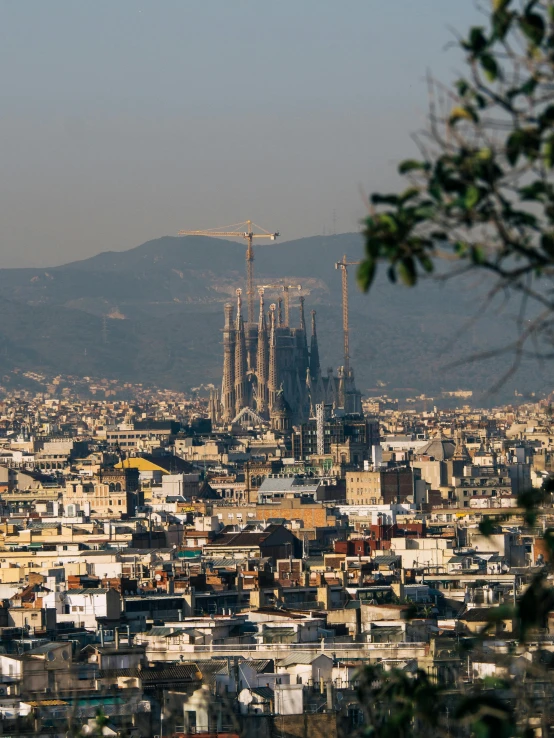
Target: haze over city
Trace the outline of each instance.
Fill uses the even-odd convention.
[[[462,29],[481,18],[473,3],[438,0],[387,2],[356,0],[341,5],[330,0],[188,3],[172,0],[159,4],[126,0],[85,3],[57,0],[50,2],[3,2],[0,6],[0,86],[3,102],[0,131],[3,140],[0,209],[0,267],[55,265],[108,250],[124,250],[156,237],[175,234],[180,228],[208,228],[251,218],[270,229],[280,229],[284,240],[324,233],[357,231],[365,210],[360,192],[393,185],[397,161],[414,151],[408,136],[423,125],[427,107],[424,77],[429,68],[448,81],[461,60],[456,50],[444,51],[453,29]]]

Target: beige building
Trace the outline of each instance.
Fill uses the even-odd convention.
[[[394,468],[385,470],[371,471],[354,471],[346,473],[346,504],[365,505],[378,505],[404,502],[409,497],[413,495],[413,475],[411,469],[403,468]]]
[[[86,515],[92,515],[96,517],[118,517],[128,513],[128,494],[126,490],[108,483],[72,481],[67,481],[64,497],[64,506],[66,511],[71,512],[71,506],[75,506],[75,512],[84,511]]]

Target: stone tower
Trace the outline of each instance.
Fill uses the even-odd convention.
[[[224,308],[225,320],[223,336],[224,352],[222,391],[222,420],[227,423],[231,421],[234,416],[235,404],[235,368],[234,364],[235,356],[235,333],[232,321],[233,305],[228,303]]]
[[[257,387],[256,408],[259,414],[263,417],[267,414],[268,406],[268,385],[269,363],[267,332],[266,318],[265,317],[263,292],[260,295],[260,310],[258,326],[257,360],[256,365]]]
[[[237,290],[237,305],[236,328],[235,353],[235,413],[238,414],[242,409],[248,405],[247,358],[246,353],[245,328],[242,313],[242,305],[241,290]]]
[[[276,318],[275,314],[276,308],[275,304],[270,305],[270,326],[269,349],[269,362],[268,385],[268,394],[269,410],[273,407],[279,386],[278,366],[277,355],[276,326]]]
[[[310,375],[312,380],[312,384],[315,385],[318,381],[319,377],[321,373],[319,353],[316,326],[316,310],[311,310],[311,334],[310,357]]]

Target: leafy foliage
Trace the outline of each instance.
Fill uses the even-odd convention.
[[[450,89],[430,80],[429,130],[418,140],[422,158],[405,160],[397,168],[408,184],[401,193],[373,194],[364,232],[366,256],[358,271],[358,283],[366,291],[371,287],[380,265],[385,264],[390,281],[412,286],[437,270],[437,260],[443,259],[458,266],[454,271],[486,271],[495,278],[491,295],[504,291],[521,295],[520,335],[512,347],[521,356],[530,340],[543,342],[533,355],[554,357],[554,304],[552,282],[554,266],[554,0],[493,0],[487,27],[473,27],[459,42],[467,61],[467,74]],[[422,670],[410,675],[397,670],[385,673],[370,666],[362,683],[361,696],[367,715],[366,735],[387,738],[409,735],[512,736],[550,735],[553,728],[554,681],[551,674],[552,662],[549,650],[542,666],[525,649],[530,639],[540,642],[550,612],[554,611],[554,589],[551,585],[552,564],[547,563],[533,574],[516,604],[489,608],[487,625],[472,638],[459,640],[459,655],[468,654],[467,684],[458,679],[450,691]],[[469,655],[477,659],[485,640],[507,622],[512,622],[511,651],[497,657],[497,676],[474,683],[469,678]],[[518,495],[520,524],[533,528],[545,506],[551,506],[552,482]],[[490,537],[514,513],[507,513],[503,520],[484,517],[479,527],[482,534]],[[554,529],[549,527],[542,534],[550,559],[554,561]],[[526,317],[529,303],[534,305],[531,321]],[[543,700],[537,698],[537,688],[543,691]]]
[[[403,161],[398,169],[409,185],[400,193],[371,195],[371,212],[365,221],[365,258],[358,271],[358,282],[365,291],[370,288],[380,263],[386,264],[390,281],[399,280],[412,287],[424,276],[435,271],[437,259],[442,258],[471,270],[485,270],[495,277],[494,293],[508,290],[522,296],[521,332],[515,347],[520,353],[532,338],[554,343],[552,281],[554,261],[554,4],[553,0],[532,0],[521,4],[511,0],[494,0],[487,27],[473,27],[459,43],[467,61],[467,74],[450,89],[430,80],[429,129],[417,139],[422,158]],[[531,321],[522,319],[528,302],[536,306]],[[541,348],[530,353],[551,356],[552,351]]]

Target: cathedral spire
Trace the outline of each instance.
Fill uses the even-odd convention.
[[[258,327],[258,332],[263,331],[261,330],[266,330],[266,322],[264,308],[264,299],[262,291],[260,291],[260,307]]]
[[[304,296],[300,296],[300,329],[306,332],[305,317],[304,304],[305,300]]]
[[[267,330],[264,306],[263,291],[260,294],[260,309],[258,327],[257,362],[256,367],[257,385],[256,409],[261,416],[266,412],[268,401],[268,377],[269,367],[267,337]]]
[[[235,331],[233,327],[233,305],[229,303],[224,307],[225,318],[225,322],[223,334],[224,356],[222,391],[222,418],[224,422],[230,422],[234,416],[235,400]]]
[[[321,372],[317,337],[316,326],[316,310],[311,310],[311,332],[310,359],[310,374],[313,382],[317,383],[319,377]]]
[[[279,389],[279,383],[277,359],[276,330],[275,319],[276,305],[272,304],[270,307],[270,329],[269,352],[269,371],[268,384],[269,408],[272,409]]]
[[[242,290],[238,289],[237,294],[236,338],[235,347],[235,412],[237,413],[248,404],[247,391],[247,366],[246,347],[244,325],[242,314]]]

